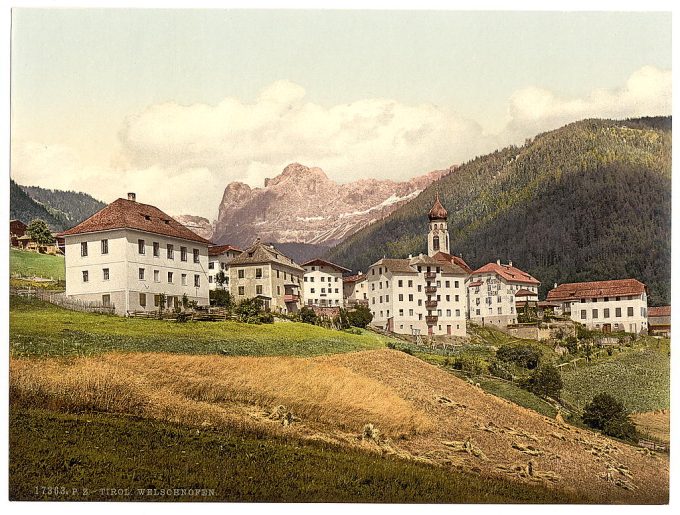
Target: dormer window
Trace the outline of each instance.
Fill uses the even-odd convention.
[[[144,215],[145,220],[149,221],[151,220],[151,216],[149,215]]]

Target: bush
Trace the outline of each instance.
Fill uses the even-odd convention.
[[[489,373],[494,376],[503,379],[508,380],[512,380],[513,376],[511,372],[500,362],[497,360],[495,360],[490,363],[489,368]]]
[[[540,354],[537,350],[529,346],[520,346],[504,345],[497,350],[496,355],[499,360],[513,363],[521,367],[531,370],[535,369],[538,365]]]
[[[355,327],[364,328],[368,326],[372,320],[373,316],[368,306],[359,305],[353,310],[347,311],[347,315],[348,321],[350,325]]]
[[[605,434],[612,436],[630,440],[634,440],[636,436],[636,429],[629,419],[628,414],[623,404],[611,395],[606,393],[601,393],[593,397],[592,401],[585,406],[582,417],[583,422],[590,427],[596,429],[600,430]]]
[[[479,358],[475,356],[461,356],[455,358],[452,364],[452,367],[457,370],[459,370],[467,374],[474,375],[478,375],[483,374],[486,370],[486,364]]]
[[[259,314],[258,319],[260,323],[263,323],[270,324],[274,323],[274,317],[272,313],[268,311]]]
[[[235,309],[235,312],[238,317],[239,321],[247,323],[261,323],[260,316],[263,310],[263,303],[261,299],[257,298],[243,299]]]
[[[318,319],[317,315],[311,307],[303,306],[299,312],[300,321],[306,323],[314,325],[317,323]]]
[[[211,305],[229,308],[233,308],[233,303],[232,298],[230,294],[227,290],[217,289],[209,292],[210,303]]]
[[[526,384],[527,389],[536,394],[542,396],[547,396],[558,399],[563,386],[561,376],[557,368],[551,364],[544,364],[536,369],[529,378]]]
[[[570,354],[576,354],[578,351],[578,340],[576,336],[569,336],[565,341],[565,345],[569,351]]]

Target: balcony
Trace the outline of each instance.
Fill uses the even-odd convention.
[[[300,300],[300,296],[299,295],[291,294],[288,294],[284,295],[284,302],[286,303],[290,303],[297,302]]]
[[[438,320],[438,316],[434,315],[429,315],[425,317],[426,323],[427,325],[431,326],[436,324]]]
[[[428,294],[435,294],[437,291],[437,287],[435,286],[425,286],[425,293]]]
[[[426,300],[425,303],[426,308],[429,309],[433,309],[437,308],[438,304],[438,301],[436,300]]]
[[[436,278],[436,272],[428,271],[424,274],[426,280],[435,280]]]

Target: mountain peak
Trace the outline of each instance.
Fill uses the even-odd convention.
[[[300,181],[328,182],[329,180],[327,176],[323,170],[317,167],[308,167],[296,162],[290,164],[285,167],[281,174],[271,179],[265,179],[265,188],[269,188],[291,180]]]

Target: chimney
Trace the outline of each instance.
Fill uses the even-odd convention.
[[[408,257],[410,259],[414,258],[413,257],[412,254],[409,254]]]
[[[501,260],[499,259],[497,259],[496,263],[498,264],[496,265],[501,265]]]
[[[555,289],[556,287],[557,289],[558,285],[555,281],[554,286]]]
[[[127,195],[128,200],[135,202],[136,202],[136,194],[133,192],[129,192]]]
[[[509,264],[509,266],[512,267],[513,265],[512,261],[510,259]]]

